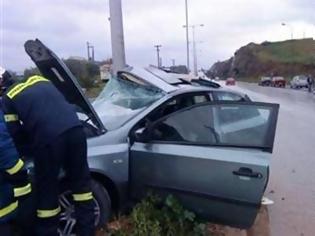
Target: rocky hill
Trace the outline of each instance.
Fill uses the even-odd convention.
[[[250,43],[247,45],[242,47],[234,53],[234,56],[225,61],[215,63],[209,70],[208,74],[212,76],[218,76],[221,78],[225,78],[232,76],[241,79],[247,79],[258,80],[260,76],[275,75],[283,76],[289,78],[298,74],[311,74],[315,77],[315,40],[308,38],[310,39],[290,40],[279,42],[264,42],[260,44]]]

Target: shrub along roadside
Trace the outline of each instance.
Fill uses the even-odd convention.
[[[206,224],[200,221],[196,218],[195,214],[183,208],[179,202],[171,195],[166,198],[165,202],[156,196],[152,195],[148,195],[147,197],[135,206],[128,218],[123,217],[118,220],[119,224],[109,224],[110,235],[117,236],[168,236],[192,235],[201,236],[206,235]]]

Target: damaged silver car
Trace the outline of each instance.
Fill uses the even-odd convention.
[[[76,105],[88,138],[88,160],[93,180],[93,189],[95,204],[96,226],[104,226],[113,211],[122,211],[141,199],[150,191],[164,197],[170,194],[174,195],[184,207],[195,212],[199,216],[211,221],[247,229],[253,224],[268,182],[270,162],[273,148],[279,105],[267,103],[253,102],[246,95],[222,88],[216,83],[205,80],[186,80],[179,74],[171,74],[151,66],[140,69],[129,67],[121,71],[111,79],[93,103],[86,98],[76,79],[65,65],[54,53],[38,40],[32,40],[25,43],[26,51],[43,75],[54,83],[70,103]],[[67,183],[67,177],[61,174],[60,195],[60,204],[62,211],[60,218],[60,230],[67,235],[75,229],[75,221],[71,196]],[[32,173],[31,162],[29,168]]]

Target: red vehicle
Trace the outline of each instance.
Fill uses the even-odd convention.
[[[275,76],[277,77],[273,77],[271,82],[271,86],[275,87],[279,87],[284,88],[286,87],[286,80],[284,78],[280,76]]]
[[[230,77],[231,78],[227,78],[225,83],[227,86],[231,85],[235,85],[236,83],[235,79]]]

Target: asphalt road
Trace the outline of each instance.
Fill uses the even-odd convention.
[[[271,163],[271,170],[269,183],[265,194],[268,198],[272,199],[275,203],[269,206],[270,229],[272,236],[311,236],[315,235],[315,95],[307,92],[306,90],[302,91],[287,89],[265,87],[261,87],[254,84],[243,83],[239,83],[233,89],[243,92],[249,95],[252,100],[259,101],[278,103],[280,104],[280,109],[276,134],[273,156]]]

